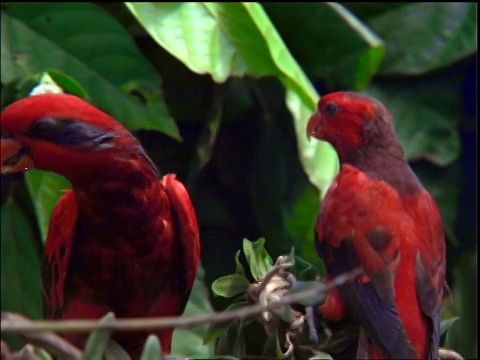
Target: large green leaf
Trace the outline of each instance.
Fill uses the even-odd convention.
[[[139,51],[131,37],[116,20],[94,4],[86,3],[70,4],[55,2],[34,4],[16,3],[2,4],[2,62],[15,63],[15,75],[20,78],[42,72],[48,69],[57,69],[69,75],[78,81],[92,97],[95,104],[132,129],[151,129],[161,131],[175,138],[180,138],[175,124],[168,114],[161,92],[161,80],[154,68]],[[2,83],[11,78],[11,66],[2,66]],[[142,104],[133,96],[128,94],[129,90],[143,94],[146,105]]]
[[[384,39],[387,45],[385,59],[380,69],[383,74],[418,74],[446,66],[463,57],[475,52],[477,47],[476,14],[476,3],[454,2],[415,2],[384,13],[368,22],[372,29]]]
[[[460,115],[460,101],[456,87],[456,83],[451,79],[447,82],[440,79],[412,80],[406,81],[388,81],[377,82],[368,89],[367,93],[382,102],[392,114],[392,118],[396,132],[404,149],[408,161],[423,158],[443,167],[453,162],[458,156],[460,152],[460,141],[456,127],[456,121]]]
[[[327,188],[337,170],[336,156],[332,148],[321,142],[308,143],[305,134],[305,128],[308,117],[314,110],[318,95],[300,67],[295,61],[262,7],[257,3],[126,3],[127,6],[149,33],[159,44],[193,71],[200,73],[210,73],[215,81],[221,82],[226,80],[228,76],[239,76],[244,75],[261,76],[274,75],[279,79],[287,90],[287,105],[293,115],[299,155],[305,170],[311,182],[323,191]],[[318,159],[325,159],[320,164]]]
[[[397,8],[410,4],[409,2],[343,2],[342,4],[345,6],[361,20],[365,22],[372,18],[380,15],[386,12],[391,11]]]
[[[40,281],[40,267],[39,254],[28,222],[23,212],[17,205],[9,201],[1,207],[1,309],[4,311],[11,311],[18,312],[32,319],[38,319],[42,318],[42,305]]]
[[[1,208],[1,304],[1,310],[16,312],[33,319],[42,319],[42,301],[40,281],[40,266],[39,253],[34,240],[30,225],[21,209],[14,203],[10,199]],[[7,339],[12,347],[19,348],[20,344],[16,338]]]
[[[358,20],[345,8],[337,3],[319,2],[304,3],[300,4],[292,2],[286,3],[270,2],[263,5],[292,54],[310,77],[325,80],[329,83],[331,88],[345,87],[359,90],[364,89],[380,64],[383,57],[384,47],[382,40],[375,35],[371,30]]]

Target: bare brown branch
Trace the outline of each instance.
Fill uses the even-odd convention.
[[[70,360],[78,360],[82,359],[82,352],[59,336],[51,332],[44,331],[38,332],[31,332],[26,331],[22,332],[18,332],[15,334],[28,343],[43,348],[49,353],[61,359]],[[19,324],[23,326],[34,326],[35,322],[29,320],[21,315],[7,312],[2,312],[2,333],[4,333],[3,326],[4,321]],[[3,351],[3,343],[2,345],[2,353]]]
[[[352,280],[362,274],[362,270],[358,268],[350,272],[339,276],[327,283],[320,283],[315,287],[290,295],[285,296],[278,301],[263,305],[258,304],[224,312],[216,312],[208,314],[178,317],[146,318],[118,319],[113,320],[107,323],[99,323],[98,321],[86,320],[39,321],[29,321],[13,319],[9,313],[2,313],[1,330],[3,334],[24,334],[42,331],[67,332],[89,332],[99,329],[115,331],[129,331],[148,330],[166,328],[189,328],[204,324],[219,323],[229,321],[236,319],[243,319],[257,315],[267,310],[271,310],[286,305],[317,297],[325,293],[329,290]],[[27,335],[31,338],[32,335]]]

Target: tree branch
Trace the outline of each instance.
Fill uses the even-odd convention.
[[[358,268],[350,272],[343,274],[326,283],[321,283],[309,289],[291,295],[287,295],[278,301],[263,305],[257,304],[229,311],[219,312],[199,315],[176,317],[148,318],[116,319],[106,323],[100,323],[96,320],[76,320],[42,321],[30,321],[18,318],[12,319],[11,314],[2,312],[1,328],[2,334],[23,334],[42,331],[67,332],[90,332],[94,330],[127,331],[133,331],[172,328],[189,328],[208,323],[220,323],[237,319],[243,319],[286,305],[317,297],[324,294],[329,290],[352,280],[363,273],[362,269]]]

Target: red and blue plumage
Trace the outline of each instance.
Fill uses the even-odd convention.
[[[23,171],[33,167],[53,171],[69,178],[73,188],[64,193],[52,213],[45,249],[42,277],[45,298],[49,317],[65,319],[82,318],[98,318],[112,310],[118,318],[139,317],[175,316],[183,312],[195,278],[200,259],[199,230],[194,210],[185,187],[171,173],[158,180],[155,167],[138,142],[126,129],[110,116],[77,97],[63,95],[37,95],[18,101],[1,112],[2,150],[2,173]],[[138,357],[148,333],[119,333],[113,336],[134,357]],[[159,337],[164,351],[170,352],[172,330],[155,331]],[[85,342],[85,335],[65,334],[67,339],[80,346]]]
[[[356,280],[330,292],[319,311],[327,318],[337,322],[349,311],[360,325],[361,331],[357,353],[357,358],[372,358],[429,359],[438,358],[439,326],[445,279],[445,243],[441,219],[436,203],[420,183],[409,166],[390,122],[390,115],[384,106],[370,97],[355,92],[337,92],[325,96],[319,101],[317,110],[310,119],[307,126],[307,135],[329,142],[336,148],[342,168],[324,197],[316,223],[317,247],[324,260],[329,278],[361,266],[366,274]]]

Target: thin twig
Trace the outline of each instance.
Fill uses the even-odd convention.
[[[278,301],[263,305],[258,304],[229,311],[220,312],[198,315],[177,317],[147,318],[116,319],[106,323],[100,323],[95,320],[30,321],[20,320],[12,320],[8,318],[8,313],[2,313],[1,330],[3,334],[24,334],[27,332],[50,331],[59,332],[90,332],[97,329],[104,330],[119,331],[146,330],[172,328],[189,328],[204,324],[220,323],[237,319],[243,319],[286,305],[299,302],[308,299],[316,297],[325,293],[329,290],[352,280],[363,273],[362,269],[358,268],[350,272],[343,274],[326,283],[321,283],[309,289],[290,295],[285,296]]]

